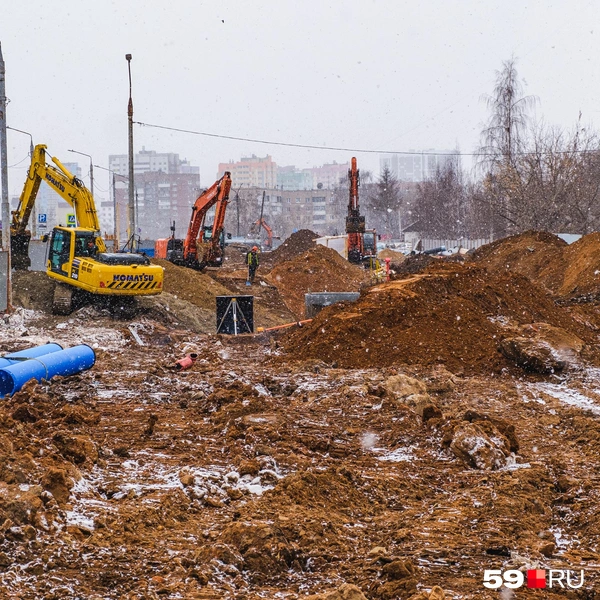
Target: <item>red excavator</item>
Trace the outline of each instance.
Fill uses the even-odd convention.
[[[198,197],[192,208],[192,215],[185,240],[176,239],[174,223],[171,228],[172,236],[167,241],[165,258],[175,264],[199,270],[203,269],[207,266],[222,266],[225,242],[224,222],[231,184],[231,173],[226,171],[222,178],[217,181]],[[215,213],[213,223],[209,225],[205,224],[207,213],[214,205]],[[156,256],[162,258],[159,248],[164,247],[164,240],[157,240],[156,247]]]
[[[351,161],[351,168],[348,172],[349,186],[349,195],[348,214],[346,220],[346,231],[348,239],[348,261],[355,264],[361,264],[364,254],[364,242],[363,238],[365,231],[365,217],[360,215],[359,204],[359,195],[358,190],[360,183],[359,171],[357,167],[357,161],[354,156]]]
[[[265,230],[267,236],[266,240],[262,244],[264,251],[269,251],[273,249],[273,232],[270,226],[268,225],[263,216],[263,212],[265,199],[265,190],[263,193],[261,208],[261,212],[260,216],[258,220],[251,224],[250,231],[250,235],[259,235],[261,227]]]

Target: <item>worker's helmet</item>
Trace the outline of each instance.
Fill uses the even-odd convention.
[[[252,249],[252,251],[258,251],[258,247],[257,246],[253,246]]]

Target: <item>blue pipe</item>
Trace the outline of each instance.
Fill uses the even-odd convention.
[[[22,361],[27,358],[33,358],[58,351],[64,349],[59,344],[53,343],[48,343],[46,344],[16,352],[0,357],[0,369]]]
[[[96,356],[93,349],[85,344],[76,346],[29,359],[0,369],[0,399],[8,394],[12,395],[20,390],[24,384],[33,379],[39,381],[43,379],[49,380],[55,376],[69,376],[90,368],[94,365]]]

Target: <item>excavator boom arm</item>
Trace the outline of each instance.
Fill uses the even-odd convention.
[[[227,192],[226,196],[228,200],[228,195],[231,184],[230,172],[225,172],[222,178],[216,182],[199,196],[192,207],[192,214],[186,237],[184,241],[184,248],[183,253],[184,259],[189,260],[193,257],[197,257],[197,239],[207,213],[222,197],[222,190],[226,188]]]
[[[359,175],[359,170],[357,167],[357,161],[355,157],[353,157],[351,163],[351,168],[348,173],[350,185],[349,186],[349,195],[348,216],[357,216],[359,213],[359,194],[358,189],[360,184]]]
[[[27,227],[32,210],[42,181],[44,181],[74,208],[78,226],[100,231],[99,221],[92,195],[80,180],[76,177],[56,158],[51,157],[56,167],[46,163],[46,145],[36,145],[34,150],[26,182],[17,209],[13,212],[12,225],[11,229],[15,234],[24,232]]]
[[[215,253],[219,244],[220,235],[224,225],[227,205],[229,201],[229,194],[231,186],[231,179],[227,172],[224,177],[217,199],[213,224],[211,242],[213,255]]]

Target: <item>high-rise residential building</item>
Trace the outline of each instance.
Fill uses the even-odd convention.
[[[134,155],[134,176],[139,173],[154,172],[162,172],[168,174],[195,174],[199,176],[199,167],[193,167],[185,160],[181,160],[178,153],[158,153],[155,151],[146,150],[143,146],[142,150]],[[127,154],[123,155],[109,155],[109,168],[116,173],[127,177],[129,173],[129,159]]]
[[[175,153],[160,153],[142,148],[142,151],[134,155],[134,199],[137,231],[135,233],[145,239],[154,239],[168,237],[173,223],[181,238],[185,235],[191,214],[191,207],[201,192],[199,167],[191,166],[186,160],[180,160],[179,155]],[[109,160],[109,168],[114,174],[114,192],[117,203],[102,203],[101,212],[101,219],[114,221],[114,205],[117,210],[117,227],[120,241],[127,239],[129,195],[128,177],[129,171],[128,155],[110,155]]]
[[[232,183],[235,188],[242,187],[249,187],[272,188],[277,187],[277,166],[270,155],[263,157],[258,157],[254,154],[250,157],[242,157],[239,161],[235,162],[231,160],[227,163],[219,163],[218,170],[217,179],[223,176],[226,171],[231,172]]]
[[[312,189],[312,174],[307,170],[300,170],[293,166],[277,167],[277,188],[284,190],[305,190]]]
[[[350,163],[345,163],[339,164],[335,161],[330,164],[325,164],[319,167],[314,167],[303,170],[310,173],[312,179],[311,184],[312,189],[324,188],[327,189],[332,189],[339,186],[343,181],[347,179]]]
[[[456,150],[445,150],[437,151],[433,149],[429,149],[420,153],[412,150],[410,154],[398,154],[380,155],[380,168],[382,172],[386,166],[399,181],[418,182],[433,178],[438,168],[442,169],[446,164],[453,163],[457,168],[460,164],[460,153]]]

